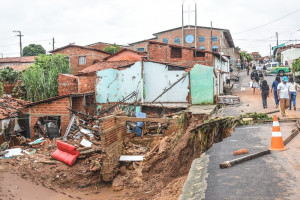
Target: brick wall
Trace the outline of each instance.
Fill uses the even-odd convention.
[[[213,29],[212,32],[212,36],[217,36],[219,40],[215,41],[212,41],[212,46],[211,45],[211,30],[206,28],[198,28],[197,31],[197,35],[193,42],[190,44],[185,42],[185,36],[189,34],[193,35],[195,38],[195,33],[193,28],[189,29],[185,28],[184,31],[184,39],[183,37],[185,47],[195,47],[195,39],[196,41],[197,49],[201,48],[200,47],[200,46],[204,46],[206,50],[211,51],[213,46],[217,46],[220,51],[220,39],[222,36],[223,30],[219,30]],[[163,39],[166,38],[168,39],[168,44],[172,44],[179,45],[181,46],[182,42],[182,28],[162,33],[157,35],[157,39],[151,39],[151,40],[159,42],[163,42]],[[135,50],[137,50],[137,48],[143,48],[147,49],[147,42],[140,42],[134,44],[130,46],[130,49]],[[223,35],[223,41],[222,48],[228,48],[229,46],[228,42]],[[198,41],[200,36],[204,36],[205,40],[202,42]],[[180,43],[175,43],[175,38],[179,38],[180,39]]]
[[[58,81],[58,90],[59,96],[60,96],[73,93],[77,93],[78,91],[78,77],[76,76],[71,75],[67,74],[59,74]]]
[[[83,48],[71,46],[58,51],[56,51],[52,54],[58,54],[58,53],[69,56],[70,66],[70,73],[72,74],[76,74],[80,71],[96,63],[97,62],[102,61],[104,58],[109,56],[110,54],[104,52],[100,52],[100,51]],[[86,64],[79,65],[79,57],[81,56],[85,56],[86,58]]]
[[[95,92],[95,87],[96,73],[89,73],[91,74],[87,74],[78,76],[78,92],[80,93]]]
[[[101,145],[104,150],[105,154],[102,165],[103,169],[101,173],[103,181],[111,181],[116,174],[117,173],[117,169],[119,165],[119,160],[123,147],[123,138],[126,134],[126,122],[115,119],[114,116],[109,116],[103,121],[102,121],[100,125],[102,133],[101,138]]]
[[[149,60],[151,60],[161,62],[171,62],[180,65],[192,67],[196,64],[201,64],[211,66],[213,66],[214,62],[212,53],[205,53],[204,57],[194,57],[194,51],[193,49],[185,48],[181,48],[181,52],[182,56],[181,58],[172,58],[171,53],[173,47],[170,46],[166,44],[151,43],[150,42],[148,46],[148,50]]]
[[[31,137],[32,139],[34,136],[34,127],[39,117],[52,116],[60,116],[61,118],[61,124],[62,134],[63,136],[65,132],[70,120],[70,116],[68,108],[70,107],[70,102],[69,97],[65,97],[65,98],[53,100],[52,102],[47,102],[36,105],[34,105],[22,111],[25,114],[29,114],[30,116],[30,120],[29,118]]]

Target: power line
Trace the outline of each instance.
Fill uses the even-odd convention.
[[[261,27],[265,26],[280,20],[299,11],[300,11],[300,9],[297,9],[297,10],[290,13],[282,17],[267,23],[262,25],[258,26],[257,27],[242,31],[235,33],[231,33],[234,34],[238,34],[254,30]]]

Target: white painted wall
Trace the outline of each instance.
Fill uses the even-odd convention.
[[[291,66],[294,60],[300,58],[300,48],[290,48],[292,49],[288,49],[282,52],[281,53],[281,62],[284,66],[286,60],[287,62],[288,60],[288,64]]]

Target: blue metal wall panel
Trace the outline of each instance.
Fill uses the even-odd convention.
[[[141,97],[142,92],[141,73],[141,63],[137,62],[129,68],[122,70],[110,69],[99,71],[97,72],[96,85],[96,102],[101,103],[118,102],[124,97],[135,91],[139,92],[138,93],[138,101]],[[132,103],[136,100],[133,98],[125,102]]]

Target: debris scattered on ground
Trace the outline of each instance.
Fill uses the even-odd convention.
[[[240,103],[240,99],[239,96],[226,95],[224,96],[218,96],[218,104],[233,105],[238,104]]]
[[[239,149],[241,150],[234,151],[233,154],[234,155],[248,154],[249,153],[248,149]]]

